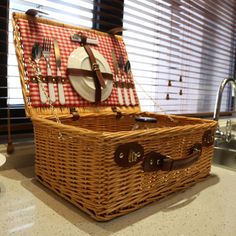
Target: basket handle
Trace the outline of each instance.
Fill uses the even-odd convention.
[[[198,143],[191,148],[190,147],[189,155],[186,157],[181,159],[175,160],[156,152],[151,152],[146,155],[145,155],[143,163],[143,170],[146,172],[161,170],[164,171],[169,171],[176,170],[189,167],[197,161],[201,155],[202,149],[202,144]]]

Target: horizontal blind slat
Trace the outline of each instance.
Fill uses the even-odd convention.
[[[141,1],[127,0],[124,6],[124,26],[128,30],[124,32],[124,36],[136,83],[137,90],[142,107],[158,111],[158,107],[147,105],[152,101],[143,94],[142,90],[139,86],[143,87],[153,98],[158,100],[164,111],[181,113],[182,112],[191,113],[191,111],[197,112],[210,111],[214,111],[215,98],[220,82],[224,77],[233,76],[234,71],[235,51],[235,46],[234,42],[235,36],[235,20],[234,9],[226,8],[224,11],[224,4],[219,5],[215,3],[211,6],[208,2],[200,1],[196,2],[189,0],[177,0],[173,1],[169,0],[158,1],[150,0]],[[228,94],[230,90],[226,88],[222,103],[222,110],[228,110],[230,104],[228,100]],[[170,100],[166,100],[166,94],[169,94]],[[182,82],[178,81],[182,75]],[[171,86],[168,85],[170,80]],[[177,104],[173,105],[177,100]]]

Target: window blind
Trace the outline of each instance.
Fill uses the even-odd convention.
[[[236,9],[235,2],[230,0],[226,1],[216,1],[206,0],[202,1],[180,0],[124,0],[124,11],[123,26],[127,30],[123,32],[129,57],[131,63],[137,89],[142,109],[157,112],[164,112],[177,114],[182,113],[186,114],[193,113],[204,113],[213,112],[215,103],[216,94],[221,81],[226,77],[234,77],[235,55],[235,29]],[[222,100],[221,111],[231,111],[231,102],[229,98],[230,92],[230,88],[226,88]]]
[[[12,27],[11,20],[12,12],[17,11],[25,12],[27,9],[31,8],[38,9],[48,14],[43,17],[72,24],[79,25],[92,28],[92,19],[93,15],[92,13],[93,5],[93,1],[83,1],[72,3],[68,0],[57,0],[59,1],[51,0],[10,0],[10,10],[9,19],[10,17],[9,26],[9,43],[8,66],[8,104],[23,104],[22,93],[21,93],[19,77],[17,63],[13,41]]]
[[[1,29],[6,34],[1,34],[1,45],[0,52],[3,57],[1,57],[0,102],[0,131],[6,129],[7,119],[7,106],[9,105],[11,111],[12,123],[16,124],[14,130],[18,130],[17,126],[19,122],[19,129],[26,130],[29,120],[25,118],[17,65],[12,40],[12,30],[11,23],[8,19],[8,2],[10,2],[10,21],[12,11],[25,11],[30,8],[36,8],[49,14],[48,18],[67,23],[84,26],[106,31],[118,26],[122,26],[126,29],[123,33],[142,109],[147,111],[188,114],[192,113],[203,114],[213,111],[217,89],[222,79],[229,76],[234,77],[235,59],[235,15],[236,5],[233,0],[222,1],[202,0],[197,1],[189,0],[118,0],[111,1],[107,0],[83,0],[76,2],[65,0],[2,0],[0,6],[5,14],[1,13],[1,22],[6,22],[0,25]],[[230,98],[230,88],[225,88],[221,111],[230,111],[232,104]],[[9,26],[9,41],[7,37],[7,29],[4,25]],[[26,126],[21,125],[25,122]],[[8,53],[6,51],[8,45]]]
[[[0,132],[2,132],[3,128],[4,121],[6,122],[6,118],[5,121],[4,119],[7,115],[6,107],[7,101],[6,103],[7,95],[7,65],[8,45],[8,1],[5,0],[0,2]],[[0,136],[0,140],[1,142],[1,138]]]
[[[32,126],[30,120],[25,117],[24,105],[19,76],[17,60],[15,54],[15,50],[13,42],[12,24],[11,22],[12,12],[24,12],[31,8],[41,10],[49,15],[43,15],[44,18],[47,18],[62,22],[91,28],[93,24],[93,0],[70,1],[68,0],[9,0],[11,1],[4,0],[0,5],[3,12],[5,11],[5,15],[1,14],[1,19],[4,23],[5,27],[5,31],[2,29],[7,37],[3,38],[5,42],[1,41],[1,54],[5,54],[1,58],[1,68],[0,89],[1,93],[0,98],[0,133],[7,133],[7,110],[10,109],[10,113],[13,130],[17,133],[23,131],[32,130]],[[5,51],[7,47],[9,51]]]

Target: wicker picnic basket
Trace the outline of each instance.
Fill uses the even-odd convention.
[[[136,103],[128,106],[120,105],[117,99],[117,86],[113,87],[111,96],[105,101],[95,104],[84,100],[74,91],[69,82],[66,72],[66,64],[70,52],[81,45],[67,46],[64,50],[61,46],[62,62],[62,76],[64,80],[63,86],[65,91],[65,97],[68,102],[62,106],[57,102],[42,105],[39,101],[38,83],[34,80],[34,73],[30,64],[30,55],[32,46],[37,38],[41,43],[46,34],[57,38],[59,42],[65,40],[67,33],[79,31],[87,35],[98,38],[102,43],[97,46],[104,53],[113,73],[114,69],[109,55],[102,48],[112,47],[109,43],[111,38],[109,34],[77,27],[39,18],[35,18],[19,13],[13,13],[14,39],[27,115],[31,118],[34,126],[36,158],[35,163],[35,171],[37,179],[43,184],[87,213],[97,221],[106,221],[133,211],[149,203],[175,192],[189,187],[205,178],[210,173],[214,136],[217,122],[210,120],[169,115],[163,115],[145,112],[141,112],[134,88]],[[131,130],[135,122],[134,116],[153,117],[157,119],[156,127],[150,129],[140,130]],[[127,57],[122,37],[118,36],[112,36],[121,44],[123,57]],[[51,57],[52,72],[56,72],[55,59]],[[40,68],[46,67],[42,60]],[[56,96],[58,96],[57,88],[55,83]],[[130,80],[133,84],[132,74]],[[47,94],[49,89],[45,88]]]

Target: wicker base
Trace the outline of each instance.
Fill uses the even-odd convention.
[[[151,197],[147,199],[145,195],[145,200],[142,200],[135,202],[131,205],[125,201],[122,205],[120,209],[116,210],[109,209],[109,210],[101,212],[97,212],[93,209],[89,209],[85,206],[76,200],[76,198],[71,198],[74,196],[71,196],[62,192],[57,188],[49,183],[45,182],[40,176],[36,176],[37,179],[45,186],[63,198],[67,200],[80,209],[88,214],[94,219],[97,221],[108,221],[112,219],[129,213],[141,208],[142,207],[148,204],[161,199],[173,193],[175,193],[182,190],[187,189],[192,186],[199,182],[203,181],[209,176],[209,172],[208,170],[205,174],[203,173],[200,174],[195,176],[194,179],[185,179],[185,182],[179,182],[179,184],[173,184],[173,186],[168,188],[167,186],[161,186],[165,189],[161,191],[160,192],[161,189],[156,191],[156,195],[152,196]],[[142,196],[141,194],[140,197]]]
[[[130,142],[137,142],[144,147],[145,153],[158,150],[159,152],[169,156],[174,159],[180,159],[186,155],[188,149],[195,143],[201,143],[203,134],[207,130],[214,130],[216,125],[214,121],[176,117],[172,120],[165,116],[151,114],[157,117],[159,127],[145,131],[128,131],[133,124],[133,117],[129,116],[118,119],[113,115],[101,116],[91,116],[81,117],[77,122],[70,119],[64,119],[62,125],[50,120],[37,118],[33,118],[35,134],[36,152],[36,158],[35,169],[37,177],[42,183],[87,213],[95,219],[99,221],[106,221],[135,210],[153,201],[164,197],[172,193],[189,187],[205,178],[210,172],[211,164],[211,160],[213,153],[213,146],[203,147],[201,157],[195,164],[188,168],[168,172],[166,171],[144,172],[140,162],[130,168],[120,167],[114,162],[114,153],[118,145]],[[61,132],[62,138],[57,138]]]

